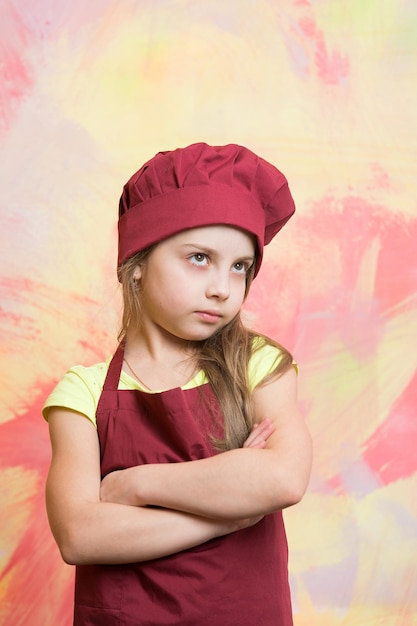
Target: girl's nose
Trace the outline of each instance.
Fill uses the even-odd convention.
[[[207,297],[221,300],[225,300],[229,297],[230,293],[230,281],[229,272],[222,272],[218,271],[220,272],[215,272],[210,276],[210,280],[206,292]]]

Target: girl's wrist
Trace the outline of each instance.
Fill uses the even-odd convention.
[[[151,481],[151,470],[152,466],[149,464],[144,464],[132,468],[132,489],[134,496],[136,506],[145,506],[155,504],[155,503],[149,501],[149,489]]]

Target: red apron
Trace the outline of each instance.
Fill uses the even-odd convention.
[[[75,608],[74,626],[293,626],[287,566],[288,559],[286,538],[281,511],[267,516],[256,525],[170,556],[145,562],[122,565],[85,565],[76,567]],[[216,435],[213,415],[220,412],[210,385],[184,390],[178,388],[154,394],[133,390],[117,390],[123,361],[123,349],[120,345],[110,364],[97,410],[97,423],[101,452],[101,471],[103,476],[112,471],[146,463],[190,461],[212,456],[217,453],[211,445],[207,432]]]

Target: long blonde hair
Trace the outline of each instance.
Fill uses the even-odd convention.
[[[248,364],[253,353],[265,345],[271,345],[278,348],[277,360],[274,368],[260,384],[265,384],[271,380],[280,376],[290,368],[293,362],[292,355],[282,346],[268,337],[255,333],[244,326],[239,313],[235,318],[204,341],[195,342],[196,352],[196,365],[204,371],[217,399],[224,418],[224,438],[212,440],[215,446],[220,451],[241,447],[251,431],[254,421],[252,397],[248,379]],[[136,266],[145,264],[148,257],[155,246],[151,246],[128,259],[118,270],[119,280],[122,284],[123,302],[123,310],[121,326],[118,336],[119,341],[125,340],[128,331],[139,327],[141,315],[140,308],[140,296],[137,282],[134,278]],[[249,290],[253,277],[253,268],[248,272],[245,297]],[[253,341],[260,336],[260,341]]]

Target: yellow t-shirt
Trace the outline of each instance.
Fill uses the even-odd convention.
[[[111,357],[105,361],[88,367],[78,365],[71,368],[56,386],[47,399],[42,411],[43,416],[47,421],[49,409],[54,406],[74,410],[86,416],[96,426],[96,412],[98,403]],[[276,366],[282,355],[280,350],[272,346],[263,344],[260,348],[255,350],[249,362],[248,369],[248,375],[250,390],[253,391]],[[118,387],[121,390],[139,390],[151,393],[159,393],[164,390],[150,391],[145,389],[134,379],[122,370]],[[181,388],[184,390],[207,384],[206,374],[201,370]]]

